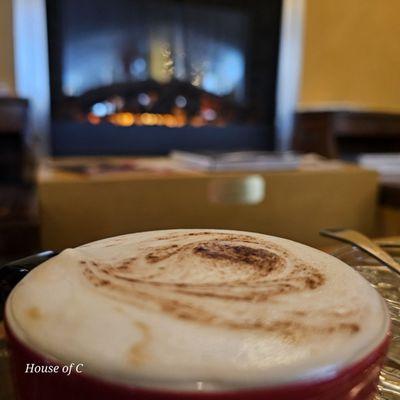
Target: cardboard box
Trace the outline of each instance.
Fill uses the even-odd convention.
[[[160,168],[153,171],[142,169],[138,171],[89,175],[58,171],[53,167],[41,166],[38,183],[41,218],[41,235],[43,249],[63,249],[110,236],[149,230],[176,228],[220,228],[259,232],[284,237],[315,246],[325,246],[328,242],[317,234],[322,227],[351,227],[369,234],[373,233],[378,185],[377,173],[352,166],[276,172],[244,173],[208,173]],[[168,162],[163,159],[148,162]]]

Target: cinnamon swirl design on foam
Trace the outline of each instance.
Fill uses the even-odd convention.
[[[98,260],[82,260],[83,272],[89,282],[107,296],[151,310],[160,310],[174,317],[210,325],[220,325],[228,328],[270,331],[291,338],[305,339],[306,335],[324,335],[342,331],[353,334],[359,330],[359,326],[354,320],[358,309],[350,310],[344,315],[334,315],[323,310],[320,315],[326,314],[326,320],[318,324],[312,323],[309,313],[303,309],[294,310],[288,315],[285,310],[278,320],[271,321],[267,316],[260,315],[260,309],[269,302],[283,300],[285,295],[316,290],[324,284],[325,275],[313,266],[306,263],[282,247],[265,239],[252,237],[248,235],[205,231],[206,232],[185,233],[156,237],[157,243],[147,246],[144,242],[134,256],[112,263],[104,263]],[[239,314],[242,305],[246,303],[246,314]]]
[[[388,318],[381,298],[361,276],[337,259],[309,247],[280,238],[252,233],[217,230],[173,230],[141,233],[106,239],[66,251],[35,269],[15,288],[7,303],[7,319],[21,340],[50,356],[68,362],[83,362],[88,371],[132,384],[194,390],[199,380],[205,390],[220,390],[282,383],[320,376],[335,369],[339,369],[360,358],[382,341],[387,330]]]

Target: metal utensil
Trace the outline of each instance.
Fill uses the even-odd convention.
[[[381,262],[388,267],[393,271],[400,274],[400,264],[396,261],[385,251],[378,245],[376,244],[370,239],[361,233],[357,231],[349,229],[343,228],[337,228],[335,229],[324,229],[320,231],[320,235],[327,237],[351,244],[355,246],[361,250],[367,253],[372,257],[376,259]]]

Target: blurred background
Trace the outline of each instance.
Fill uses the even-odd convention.
[[[344,226],[358,229],[372,236],[400,235],[400,47],[399,2],[395,0],[270,0],[266,2],[251,0],[0,0],[0,260],[7,260],[44,249],[61,249],[104,237],[138,231],[169,228],[221,228],[247,230],[282,236],[318,247],[328,244],[317,234],[321,228]]]

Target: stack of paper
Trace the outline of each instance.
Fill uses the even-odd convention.
[[[284,152],[280,153],[274,152],[250,151],[234,152],[228,152],[224,153],[218,152],[196,152],[174,151],[170,154],[172,159],[186,167],[200,170],[213,171],[242,171],[285,170],[290,170],[295,169],[299,166],[300,160],[299,156],[290,152]]]
[[[389,182],[400,182],[400,153],[378,153],[376,154],[364,154],[360,156],[358,160],[360,165],[364,167],[369,169],[373,169],[379,172],[382,181]]]

